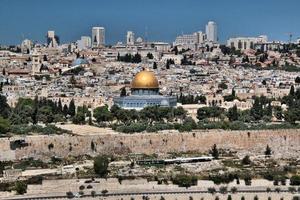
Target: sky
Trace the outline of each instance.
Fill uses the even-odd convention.
[[[106,30],[106,44],[114,44],[118,41],[125,41],[126,32],[129,30],[134,31],[136,36],[144,37],[147,31],[147,41],[163,41],[170,42],[174,41],[176,36],[181,34],[192,33],[198,31],[205,31],[205,24],[210,20],[215,21],[218,25],[218,35],[220,42],[224,43],[229,37],[244,36],[256,36],[264,34],[268,36],[270,40],[288,40],[288,33],[293,33],[294,40],[300,36],[300,0],[0,0],[0,44],[19,44],[23,39],[27,38],[34,41],[45,42],[45,36],[48,30],[54,30],[60,38],[62,42],[69,42],[78,40],[83,35],[91,35],[91,28],[94,26],[103,26]]]

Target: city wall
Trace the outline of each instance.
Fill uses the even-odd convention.
[[[17,160],[30,157],[44,159],[48,159],[53,156],[64,157],[71,155],[76,156],[85,154],[94,156],[100,154],[115,154],[140,153],[151,154],[155,153],[159,154],[173,152],[187,152],[192,151],[196,152],[207,153],[211,147],[215,144],[220,148],[235,152],[242,157],[247,154],[254,155],[263,155],[267,145],[271,147],[274,156],[278,158],[282,157],[291,158],[297,158],[300,154],[300,129],[298,130],[274,130],[252,131],[224,131],[220,130],[202,131],[195,131],[187,133],[180,133],[173,131],[154,133],[124,134],[104,134],[84,136],[59,135],[45,136],[34,136],[3,138],[0,139],[0,160]],[[19,139],[24,139],[28,146],[11,150],[10,143]]]

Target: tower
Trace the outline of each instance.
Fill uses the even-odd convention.
[[[103,27],[93,27],[92,30],[92,45],[93,47],[97,47],[105,45],[105,28]]]
[[[127,33],[126,40],[126,44],[129,45],[134,45],[135,37],[133,32],[132,31],[128,31]]]
[[[217,30],[217,24],[215,22],[211,21],[210,20],[206,26],[206,30],[207,40],[210,42],[216,42],[218,41]]]
[[[59,38],[56,34],[55,36],[55,31],[48,31],[47,34],[47,43],[48,47],[54,47],[54,48],[58,46],[60,41],[59,42]]]
[[[40,72],[41,62],[40,57],[35,51],[32,55],[32,74],[33,76]]]

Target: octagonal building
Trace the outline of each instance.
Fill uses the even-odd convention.
[[[136,74],[131,84],[131,95],[127,96],[115,97],[113,103],[124,109],[134,109],[139,110],[145,108],[143,107],[151,106],[174,107],[176,106],[177,100],[175,96],[164,96],[159,94],[159,83],[153,72],[144,70]]]

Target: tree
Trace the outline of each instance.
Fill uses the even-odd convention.
[[[215,143],[210,151],[210,154],[215,158],[213,159],[218,159],[219,157],[219,149],[218,151],[217,146]]]
[[[250,114],[252,118],[256,121],[261,120],[261,119],[263,116],[263,109],[262,104],[259,97],[255,97],[254,103],[251,109],[250,110]]]
[[[5,68],[2,69],[2,73],[5,77],[6,73]]]
[[[98,123],[101,122],[107,122],[113,120],[113,116],[111,112],[108,110],[108,106],[103,106],[99,107],[98,106],[95,110],[94,108],[94,116],[96,120]]]
[[[295,91],[294,86],[293,84],[290,89],[289,96],[294,96],[295,95]]]
[[[157,63],[155,61],[153,64],[153,69],[157,69]]]
[[[127,96],[127,92],[125,87],[122,87],[121,89],[120,96],[122,97]]]
[[[295,175],[291,177],[290,180],[290,185],[297,186],[299,186],[300,184],[300,176],[299,175]]]
[[[63,111],[62,103],[60,98],[59,97],[58,105],[57,106],[59,114],[60,113],[64,112]]]
[[[251,161],[249,156],[247,155],[242,159],[242,163],[243,165],[247,165],[251,164]]]
[[[300,84],[300,76],[297,76],[295,79],[295,83]]]
[[[67,198],[74,198],[74,195],[71,191],[67,191],[69,192],[66,192]]]
[[[70,102],[68,112],[69,115],[73,117],[73,115],[74,117],[76,113],[76,109],[74,100],[73,98]]]
[[[153,59],[153,54],[149,52],[147,55],[148,59]]]
[[[228,109],[227,116],[230,121],[237,121],[239,117],[238,110],[236,105],[232,106],[234,107]]]
[[[176,53],[174,54],[177,55],[178,55],[178,49],[176,45],[172,50],[172,52]]]
[[[9,105],[8,105],[6,97],[0,94],[0,116],[2,116],[4,118],[8,118],[10,114],[11,110]]]
[[[14,190],[15,189],[17,193],[17,194],[22,195],[27,192],[27,184],[21,181],[17,181],[15,184]]]
[[[223,82],[218,85],[219,88],[224,90],[227,89],[228,89],[228,87],[226,83]]]
[[[268,157],[270,157],[272,153],[272,151],[270,147],[269,146],[268,144],[265,151],[265,156]]]
[[[197,117],[200,121],[201,120],[209,118],[219,118],[223,112],[223,109],[219,107],[215,106],[211,106],[213,107],[203,107],[198,109],[197,112]]]
[[[98,156],[94,158],[94,169],[95,173],[99,175],[101,177],[106,177],[106,176],[108,173],[108,168],[109,160],[107,156],[103,155],[104,156]]]
[[[66,104],[63,106],[63,110],[62,111],[65,117],[68,115],[69,109],[67,105]]]
[[[4,135],[9,131],[10,127],[10,121],[8,119],[4,119],[4,118],[0,116],[0,136],[3,135]]]

